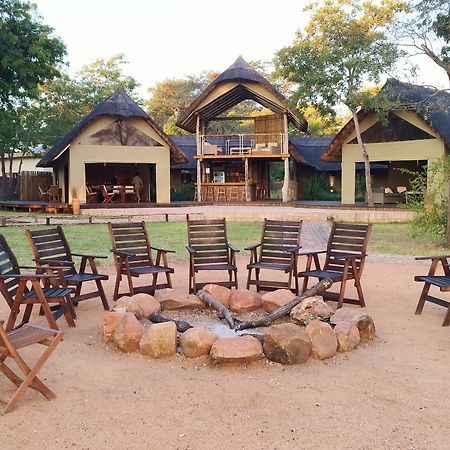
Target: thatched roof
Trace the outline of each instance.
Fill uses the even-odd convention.
[[[117,117],[118,119],[135,118],[142,118],[147,122],[170,148],[171,164],[177,164],[184,163],[188,161],[186,157],[173,141],[163,132],[155,121],[134,101],[128,96],[124,89],[119,89],[99,104],[64,136],[57,144],[47,152],[36,166],[43,167],[53,166],[55,162],[67,149],[73,140],[86,126],[99,117],[106,116]]]
[[[401,82],[395,79],[388,79],[377,96],[385,96],[386,100],[392,103],[392,111],[410,111],[414,112],[437,133],[446,144],[450,148],[450,93],[422,86]],[[347,138],[355,130],[352,118],[343,127],[330,143],[322,157],[322,161],[336,162],[340,162],[342,158],[342,146]],[[359,120],[362,121],[370,111],[359,110],[358,115]]]
[[[285,97],[268,81],[253,68],[240,56],[239,56],[235,62],[212,82],[186,110],[181,113],[176,123],[177,126],[181,128],[193,133],[196,131],[196,125],[197,115],[199,115],[205,120],[210,120],[216,117],[245,100],[252,100],[256,102],[278,114],[287,113],[289,121],[302,131],[306,131],[307,127],[307,123],[304,119],[300,118],[292,111],[287,107]],[[219,86],[227,82],[234,82],[238,83],[235,87],[226,92],[200,108],[199,107],[202,101],[206,98]],[[241,83],[246,83],[247,85],[258,84],[263,86],[271,92],[280,102],[275,102],[271,99],[264,96]]]

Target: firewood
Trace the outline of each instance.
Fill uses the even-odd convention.
[[[197,293],[198,297],[217,311],[219,315],[219,318],[224,318],[228,323],[231,329],[235,329],[235,322],[233,317],[231,311],[227,308],[218,300],[205,291],[200,289]]]
[[[192,325],[191,325],[187,322],[183,320],[177,320],[160,315],[161,314],[153,313],[149,318],[152,322],[156,323],[160,323],[172,321],[176,324],[177,331],[182,333],[193,327]]]
[[[289,314],[292,309],[302,301],[307,298],[320,294],[331,287],[334,282],[330,279],[324,279],[311,288],[309,289],[299,296],[294,297],[294,299],[273,311],[265,317],[241,323],[237,325],[236,329],[239,330],[264,326],[269,326],[276,320],[284,316]]]

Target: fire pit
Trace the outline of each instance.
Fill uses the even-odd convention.
[[[357,347],[361,340],[373,340],[375,333],[375,326],[370,316],[355,308],[342,308],[334,312],[319,294],[332,285],[331,281],[325,279],[299,297],[288,290],[278,290],[263,295],[244,289],[233,290],[215,285],[207,285],[195,295],[187,295],[168,288],[157,292],[154,297],[146,294],[138,294],[132,297],[123,297],[116,302],[112,311],[106,314],[104,322],[105,342],[114,342],[119,349],[125,352],[139,351],[145,355],[156,358],[167,357],[179,352],[190,358],[208,355],[215,363],[236,362],[246,363],[266,357],[272,361],[284,364],[298,364],[306,361],[310,358],[321,359],[332,357],[338,352],[347,352]]]

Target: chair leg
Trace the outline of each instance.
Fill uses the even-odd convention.
[[[69,304],[68,304],[66,299],[62,297],[61,301],[60,306],[61,304],[61,308],[64,308],[64,315],[68,324],[69,327],[76,327],[73,316],[70,309]]]
[[[235,284],[234,282],[235,286],[235,289],[238,289],[238,281],[237,274],[237,270],[238,269],[234,270],[234,274]]]
[[[171,274],[169,272],[166,272],[166,277],[168,288],[172,289],[172,285]]]
[[[131,274],[130,274],[128,270],[127,277],[129,288],[129,295],[132,296],[133,296],[135,292],[134,291],[133,283]]]
[[[255,269],[255,276],[256,282],[257,292],[260,292],[260,287],[259,283],[260,279],[260,269]]]
[[[449,326],[450,324],[450,304],[447,310],[447,312],[444,319],[442,326]]]
[[[114,289],[113,300],[116,301],[119,297],[119,289],[122,276],[119,270],[118,272],[117,270],[116,275],[115,287]]]
[[[78,306],[79,301],[78,299],[81,293],[82,283],[77,283],[76,286],[74,294],[72,301],[72,302],[74,306]]]
[[[251,278],[251,274],[253,269],[251,268],[248,269],[247,283],[246,288],[249,289],[250,287]]]
[[[110,309],[106,296],[101,280],[95,280],[98,290],[103,306],[104,310],[107,311]]]
[[[415,314],[417,315],[421,314],[425,303],[425,299],[428,294],[431,287],[431,284],[429,283],[425,283],[416,308]]]

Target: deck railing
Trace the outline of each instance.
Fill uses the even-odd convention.
[[[283,133],[261,133],[245,134],[237,134],[215,135],[211,134],[199,136],[199,155],[233,155],[256,154],[263,155],[280,154],[284,154],[288,152],[287,146],[285,146],[284,137]]]

